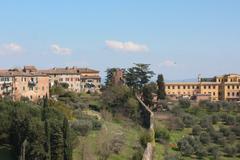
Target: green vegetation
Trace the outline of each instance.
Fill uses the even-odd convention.
[[[157,143],[155,153],[155,159],[175,159],[191,159],[222,159],[227,160],[236,159],[240,159],[240,154],[239,150],[240,142],[240,133],[239,135],[240,127],[239,119],[240,113],[239,111],[240,107],[239,103],[229,102],[217,102],[201,101],[198,105],[194,104],[187,100],[179,100],[179,103],[175,104],[174,108],[171,111],[163,113],[155,113],[157,116],[155,124],[156,124],[155,131],[156,132],[155,139]],[[165,116],[168,116],[167,120]]]

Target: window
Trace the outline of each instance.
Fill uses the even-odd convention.
[[[175,89],[175,86],[172,86],[172,89]]]
[[[204,86],[204,89],[206,89],[206,86]]]
[[[180,86],[178,86],[178,89],[180,89]]]
[[[168,90],[169,89],[172,87],[168,86]]]
[[[214,91],[213,94],[214,97],[216,95]]]
[[[42,91],[44,91],[44,86],[42,86]]]
[[[229,90],[230,88],[230,86],[226,86],[228,87]]]
[[[230,93],[228,91],[227,95],[230,96]]]
[[[236,93],[232,92],[232,96],[235,96],[235,94]]]
[[[209,84],[208,88],[211,89],[211,86]]]
[[[217,86],[213,86],[213,89],[217,88],[215,87]]]
[[[30,99],[32,99],[32,95],[30,95]]]
[[[190,89],[190,86],[188,86],[188,89]]]
[[[183,86],[183,89],[186,89],[186,86]]]
[[[25,85],[23,88],[23,91],[25,91]]]

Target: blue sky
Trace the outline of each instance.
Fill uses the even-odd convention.
[[[0,0],[0,68],[20,66],[27,64],[32,64],[42,68],[71,65],[99,69],[102,75],[107,67],[128,67],[135,63],[149,63],[156,74],[163,73],[166,79],[177,79],[194,78],[199,74],[206,76],[210,76],[228,73],[240,73],[239,61],[240,57],[240,0],[201,0],[197,1],[189,0],[121,0],[117,1],[109,0],[90,0],[86,1],[78,0],[43,0],[39,1],[25,0]]]

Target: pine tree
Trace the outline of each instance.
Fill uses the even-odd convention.
[[[158,89],[157,93],[158,97],[158,99],[163,100],[166,98],[165,86],[164,79],[163,75],[161,74],[159,75],[158,76],[157,81]]]

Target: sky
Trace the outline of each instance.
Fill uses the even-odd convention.
[[[87,67],[100,70],[103,77],[105,75],[104,71],[108,68],[113,67],[118,67],[125,68],[133,66],[133,63],[144,63],[151,64],[151,69],[157,74],[164,73],[165,79],[174,80],[196,78],[198,74],[205,76],[210,76],[221,75],[227,73],[240,73],[240,0],[234,0],[135,0],[84,0],[43,0],[39,1],[27,0],[0,0],[0,68],[5,68],[20,67],[24,65],[34,65],[41,68],[72,66]]]

